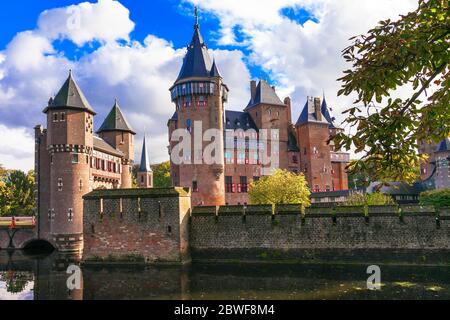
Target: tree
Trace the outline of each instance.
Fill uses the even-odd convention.
[[[371,194],[367,194],[359,192],[354,192],[356,193],[351,194],[349,198],[342,204],[345,206],[364,206],[387,205],[394,205],[396,204],[392,197],[384,194],[380,192],[376,192]]]
[[[0,182],[0,209],[1,215],[31,215],[35,207],[35,200],[34,191],[35,187],[34,176],[34,172],[31,171],[27,174],[19,170],[13,170],[8,172],[4,182]]]
[[[170,187],[172,184],[170,173],[170,161],[166,161],[152,166],[153,174],[154,186],[157,187],[163,188],[164,187]]]
[[[450,22],[447,0],[419,0],[419,5],[416,10],[403,16],[398,21],[384,20],[367,34],[352,38],[353,43],[343,51],[343,56],[346,61],[352,63],[352,68],[343,72],[344,76],[339,79],[342,83],[342,88],[337,95],[349,95],[356,92],[357,98],[355,103],[362,106],[352,107],[345,111],[347,117],[344,123],[357,131],[353,134],[339,133],[335,138],[336,147],[350,149],[353,144],[357,152],[366,152],[363,157],[349,166],[349,172],[366,172],[376,181],[395,181],[414,182],[419,176],[418,166],[426,158],[417,154],[418,143],[422,141],[436,143],[448,137],[450,133]],[[405,99],[390,97],[398,88],[412,86],[411,96]],[[428,98],[426,102],[419,101],[425,94]]]
[[[154,187],[159,188],[164,188],[171,187],[172,183],[170,173],[170,161],[166,161],[158,164],[151,165],[153,172],[153,181]],[[132,182],[133,188],[138,188],[137,178],[137,174],[139,169],[139,164],[135,164],[132,169]]]
[[[310,206],[310,191],[308,187],[307,182],[303,174],[297,174],[284,170],[278,169],[270,176],[266,176],[257,181],[253,181],[250,185],[249,195],[251,204],[301,204],[305,207]]]

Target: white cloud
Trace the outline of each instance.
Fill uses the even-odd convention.
[[[354,97],[336,97],[341,84],[335,80],[342,76],[342,71],[348,68],[341,56],[341,51],[350,44],[348,40],[352,36],[364,33],[376,25],[378,21],[390,18],[395,19],[417,7],[417,0],[367,0],[363,1],[347,0],[282,0],[278,1],[264,0],[250,0],[246,1],[232,0],[215,1],[211,0],[186,0],[200,6],[200,10],[207,11],[218,17],[221,26],[219,44],[237,45],[234,31],[237,27],[245,40],[238,45],[243,45],[250,50],[249,63],[260,66],[267,72],[277,84],[281,97],[288,94],[293,96],[293,118],[298,116],[307,96],[321,96],[324,90],[329,104],[333,107],[333,112],[340,123],[343,119],[341,112],[352,104]],[[281,10],[288,7],[298,10],[302,8],[313,14],[319,20],[318,24],[310,20],[302,25],[281,15]]]
[[[42,110],[50,96],[54,95],[65,79],[69,68],[73,69],[76,80],[98,115],[94,118],[97,129],[117,98],[127,119],[138,134],[136,141],[136,160],[140,159],[142,133],[146,130],[148,134],[152,161],[156,162],[168,159],[167,148],[167,121],[174,111],[174,107],[170,100],[169,88],[175,80],[180,68],[185,49],[176,49],[170,42],[149,34],[143,42],[131,41],[124,43],[115,40],[128,39],[132,24],[126,22],[129,18],[129,11],[115,1],[104,0],[94,4],[84,3],[78,5],[81,21],[88,23],[82,25],[85,30],[68,30],[66,19],[70,7],[50,10],[42,14],[39,19],[39,29],[18,33],[4,51],[0,53],[0,125],[14,133],[20,139],[31,138],[26,133],[38,123],[46,124]],[[213,52],[219,67],[233,93],[229,107],[239,108],[241,99],[248,99],[247,87],[250,76],[240,51],[217,50]],[[16,143],[15,139],[3,139],[0,149],[0,162],[10,168],[32,169],[34,145]],[[97,49],[76,61],[71,60],[55,49],[54,41],[65,37],[80,46],[98,39],[102,44]],[[114,24],[119,26],[112,27],[108,24]],[[27,132],[22,128],[31,128]],[[27,151],[19,155],[20,150]]]
[[[129,34],[134,28],[134,22],[129,19],[129,10],[118,1],[108,0],[100,0],[96,3],[86,2],[62,8],[53,9],[44,11],[40,16],[38,22],[39,31],[52,39],[68,39],[81,46],[88,42],[95,40],[103,42],[112,42],[118,40],[129,40]]]
[[[34,165],[34,138],[32,135],[32,129],[8,127],[4,125],[0,124],[0,164],[8,168],[20,169],[26,171],[32,169]]]

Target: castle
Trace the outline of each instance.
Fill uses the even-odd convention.
[[[192,188],[192,205],[204,205],[245,204],[249,203],[249,184],[267,173],[266,169],[273,164],[263,163],[262,158],[268,153],[278,161],[277,167],[305,175],[312,192],[316,193],[348,190],[348,180],[345,168],[349,161],[349,154],[334,149],[333,143],[328,143],[331,137],[341,130],[335,125],[325,98],[308,98],[297,121],[293,122],[291,116],[291,100],[288,96],[282,102],[275,89],[263,80],[250,82],[250,100],[243,112],[225,110],[229,90],[220,73],[216,62],[211,60],[207,47],[200,33],[197,16],[194,32],[177,79],[170,89],[172,101],[176,109],[172,117],[168,120],[169,150],[171,157],[171,174],[173,185]],[[196,135],[204,136],[207,130],[212,128],[217,129],[219,135],[214,141],[223,154],[218,154],[219,160],[212,165],[204,163],[201,151],[195,149],[194,142],[190,151],[180,155],[185,161],[177,164],[173,160],[173,152],[178,141],[171,139],[177,129],[187,129],[195,141]],[[267,130],[267,145],[259,143],[260,133],[263,129]],[[203,142],[203,151],[209,142]],[[271,145],[275,139],[279,144]]]
[[[47,117],[47,130],[40,125],[35,127],[35,167],[37,187],[37,203],[39,215],[38,230],[62,250],[70,251],[82,247],[83,195],[95,189],[126,189],[132,187],[132,168],[134,161],[134,139],[135,133],[126,120],[116,99],[114,105],[95,135],[94,132],[94,118],[96,114],[77,84],[70,71],[68,78],[54,98],[50,98],[48,105],[43,111]],[[145,188],[152,187],[152,172],[148,162],[147,151],[144,138],[142,161],[138,174],[138,183],[140,187]]]

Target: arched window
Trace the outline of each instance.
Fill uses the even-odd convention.
[[[186,121],[186,128],[190,133],[191,131],[191,121],[192,120],[188,119]]]

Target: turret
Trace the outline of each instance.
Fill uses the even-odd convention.
[[[93,148],[93,117],[95,113],[74,79],[70,71],[69,76],[55,97],[50,99],[48,105],[43,111],[47,116],[47,137],[46,141],[50,159],[49,191],[50,195],[50,202],[48,208],[48,212],[50,235],[50,240],[57,246],[60,251],[73,252],[80,252],[82,248],[83,220],[83,207],[82,196],[89,191],[89,161]]]
[[[150,165],[147,148],[145,134],[144,136],[142,149],[141,160],[137,175],[138,184],[140,188],[152,188],[153,186],[153,172]]]
[[[194,34],[183,61],[182,67],[176,81],[170,89],[172,102],[176,105],[176,121],[169,121],[169,127],[176,123],[178,128],[187,129],[191,134],[192,147],[190,155],[185,155],[183,162],[174,171],[178,171],[179,176],[173,179],[174,185],[192,188],[192,205],[225,205],[223,140],[223,124],[224,104],[227,100],[228,88],[224,83],[216,63],[211,61],[207,47],[202,38],[198,22],[197,9],[196,10],[196,22],[194,26]],[[202,141],[203,134],[209,129],[216,129],[219,136],[215,139],[216,149],[215,158],[219,160],[212,164],[206,164],[202,154],[193,148],[195,139]],[[202,151],[212,142],[202,142]]]
[[[134,132],[124,116],[116,98],[114,105],[97,132],[99,136],[107,142],[113,147],[122,152],[124,156],[122,160],[121,181],[121,188],[132,188],[132,168],[134,161],[134,138],[135,132]]]

